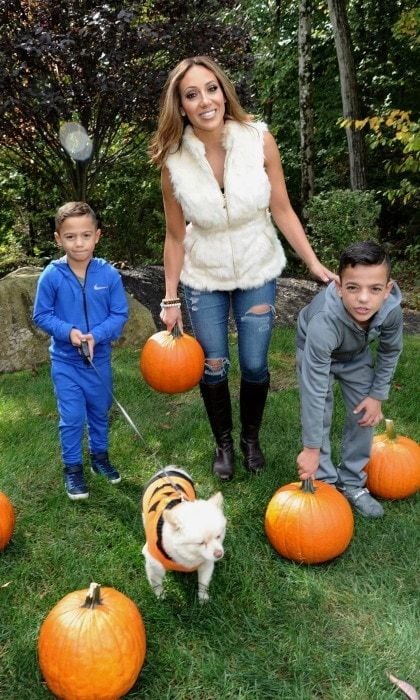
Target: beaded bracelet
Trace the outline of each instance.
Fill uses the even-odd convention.
[[[160,304],[161,309],[170,308],[180,308],[181,306],[181,301],[178,297],[173,299],[163,299]]]

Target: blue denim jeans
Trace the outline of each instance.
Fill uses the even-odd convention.
[[[247,382],[262,383],[268,379],[268,352],[274,320],[274,308],[276,292],[276,280],[274,279],[257,288],[228,291],[200,291],[184,285],[184,293],[193,333],[203,348],[206,360],[202,382],[206,384],[215,384],[224,380],[227,376],[230,364],[228,337],[228,319],[231,305],[238,334],[238,352],[241,375]],[[268,311],[261,313],[255,313],[252,308],[266,304]],[[218,363],[209,363],[208,360],[218,360]]]

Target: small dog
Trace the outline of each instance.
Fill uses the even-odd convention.
[[[172,464],[153,476],[145,486],[142,501],[142,513],[146,542],[142,550],[145,560],[145,569],[148,580],[158,598],[164,598],[163,581],[167,570],[172,570],[188,572],[198,570],[198,597],[201,603],[209,599],[208,588],[213,572],[215,562],[224,556],[223,544],[226,526],[226,519],[223,513],[223,496],[219,491],[207,500],[197,499],[192,479],[188,473]]]

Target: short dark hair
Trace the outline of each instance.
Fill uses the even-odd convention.
[[[96,228],[97,228],[98,224],[96,215],[92,208],[85,202],[81,201],[76,202],[68,202],[58,208],[55,217],[55,229],[58,233],[61,225],[67,218],[88,215],[91,217]]]
[[[374,241],[361,241],[350,245],[343,250],[340,257],[338,273],[340,277],[344,269],[358,265],[378,265],[385,264],[387,269],[388,279],[390,278],[391,266],[390,258],[385,248]]]

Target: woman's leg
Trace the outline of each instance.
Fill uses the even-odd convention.
[[[200,389],[212,431],[216,441],[216,451],[213,463],[213,472],[223,480],[227,480],[233,477],[234,463],[233,441],[231,436],[232,426],[232,416],[228,380],[228,372],[230,363],[228,341],[228,323],[230,304],[230,294],[226,292],[202,292],[185,286],[185,298],[193,332],[196,338],[203,348],[205,356],[205,367],[202,379],[200,383]]]
[[[240,401],[240,412],[242,429],[240,443],[244,458],[245,467],[252,472],[261,471],[265,465],[265,459],[260,447],[258,438],[269,386],[268,353],[274,320],[274,308],[276,292],[276,281],[272,280],[258,288],[246,290],[235,290],[232,295],[233,310],[238,333],[238,345],[241,374]]]

